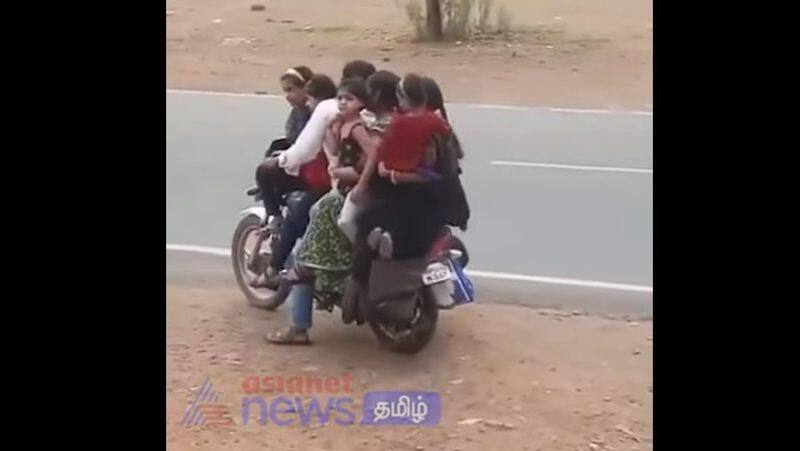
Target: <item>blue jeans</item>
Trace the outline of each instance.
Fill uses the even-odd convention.
[[[313,286],[308,284],[299,284],[293,286],[287,299],[291,302],[292,308],[292,321],[294,327],[307,329],[311,328],[312,324],[313,298]]]
[[[273,244],[272,254],[270,264],[277,272],[284,267],[287,259],[291,253],[296,241],[303,236],[309,222],[309,214],[311,207],[320,199],[320,194],[315,192],[306,191],[293,202],[290,202],[287,216],[283,222],[276,240]]]

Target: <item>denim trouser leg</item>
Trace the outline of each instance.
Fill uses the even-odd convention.
[[[312,325],[313,297],[313,286],[306,284],[299,284],[293,286],[289,295],[289,299],[292,306],[292,319],[294,327],[309,329]]]
[[[292,250],[297,240],[303,237],[304,233],[309,222],[309,211],[319,198],[319,195],[311,192],[306,192],[301,196],[299,200],[291,205],[289,209],[288,214],[281,226],[279,238],[273,247],[273,253],[271,258],[270,265],[276,270],[284,269],[286,261]]]

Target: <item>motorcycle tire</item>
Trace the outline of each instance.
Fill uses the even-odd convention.
[[[264,289],[255,289],[249,285],[248,269],[246,267],[246,259],[244,255],[244,248],[248,235],[261,228],[261,219],[256,215],[249,215],[242,218],[234,232],[231,248],[231,254],[233,267],[236,280],[239,287],[242,291],[250,304],[258,308],[269,310],[274,310],[284,302],[288,295],[291,288],[288,284],[282,283],[279,288],[275,291]]]
[[[373,314],[368,315],[368,321],[373,332],[381,343],[392,351],[404,354],[415,354],[421,351],[433,337],[438,319],[438,307],[434,298],[428,287],[420,286],[416,294],[419,304],[419,318],[404,334],[396,335],[388,331],[385,325]]]

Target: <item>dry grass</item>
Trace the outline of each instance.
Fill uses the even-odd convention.
[[[496,22],[496,30],[501,33],[506,34],[506,35],[511,32],[511,15],[506,8],[503,6],[498,9],[497,13]]]
[[[511,14],[503,7],[497,8],[494,0],[442,0],[443,35],[444,39],[452,41],[465,40],[479,40],[486,35],[499,34],[508,35],[511,31]],[[426,28],[426,12],[422,0],[405,0],[404,6],[407,17],[413,28],[416,40],[424,41],[429,39]]]
[[[426,20],[422,5],[419,0],[409,0],[405,5],[406,14],[413,27],[416,38],[421,40],[427,37],[426,32]]]

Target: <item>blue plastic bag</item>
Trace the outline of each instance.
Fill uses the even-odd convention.
[[[456,305],[459,305],[473,302],[475,298],[475,292],[473,284],[466,274],[458,261],[452,259],[448,259],[448,265],[449,265],[453,275],[453,284],[454,290],[451,295]]]

